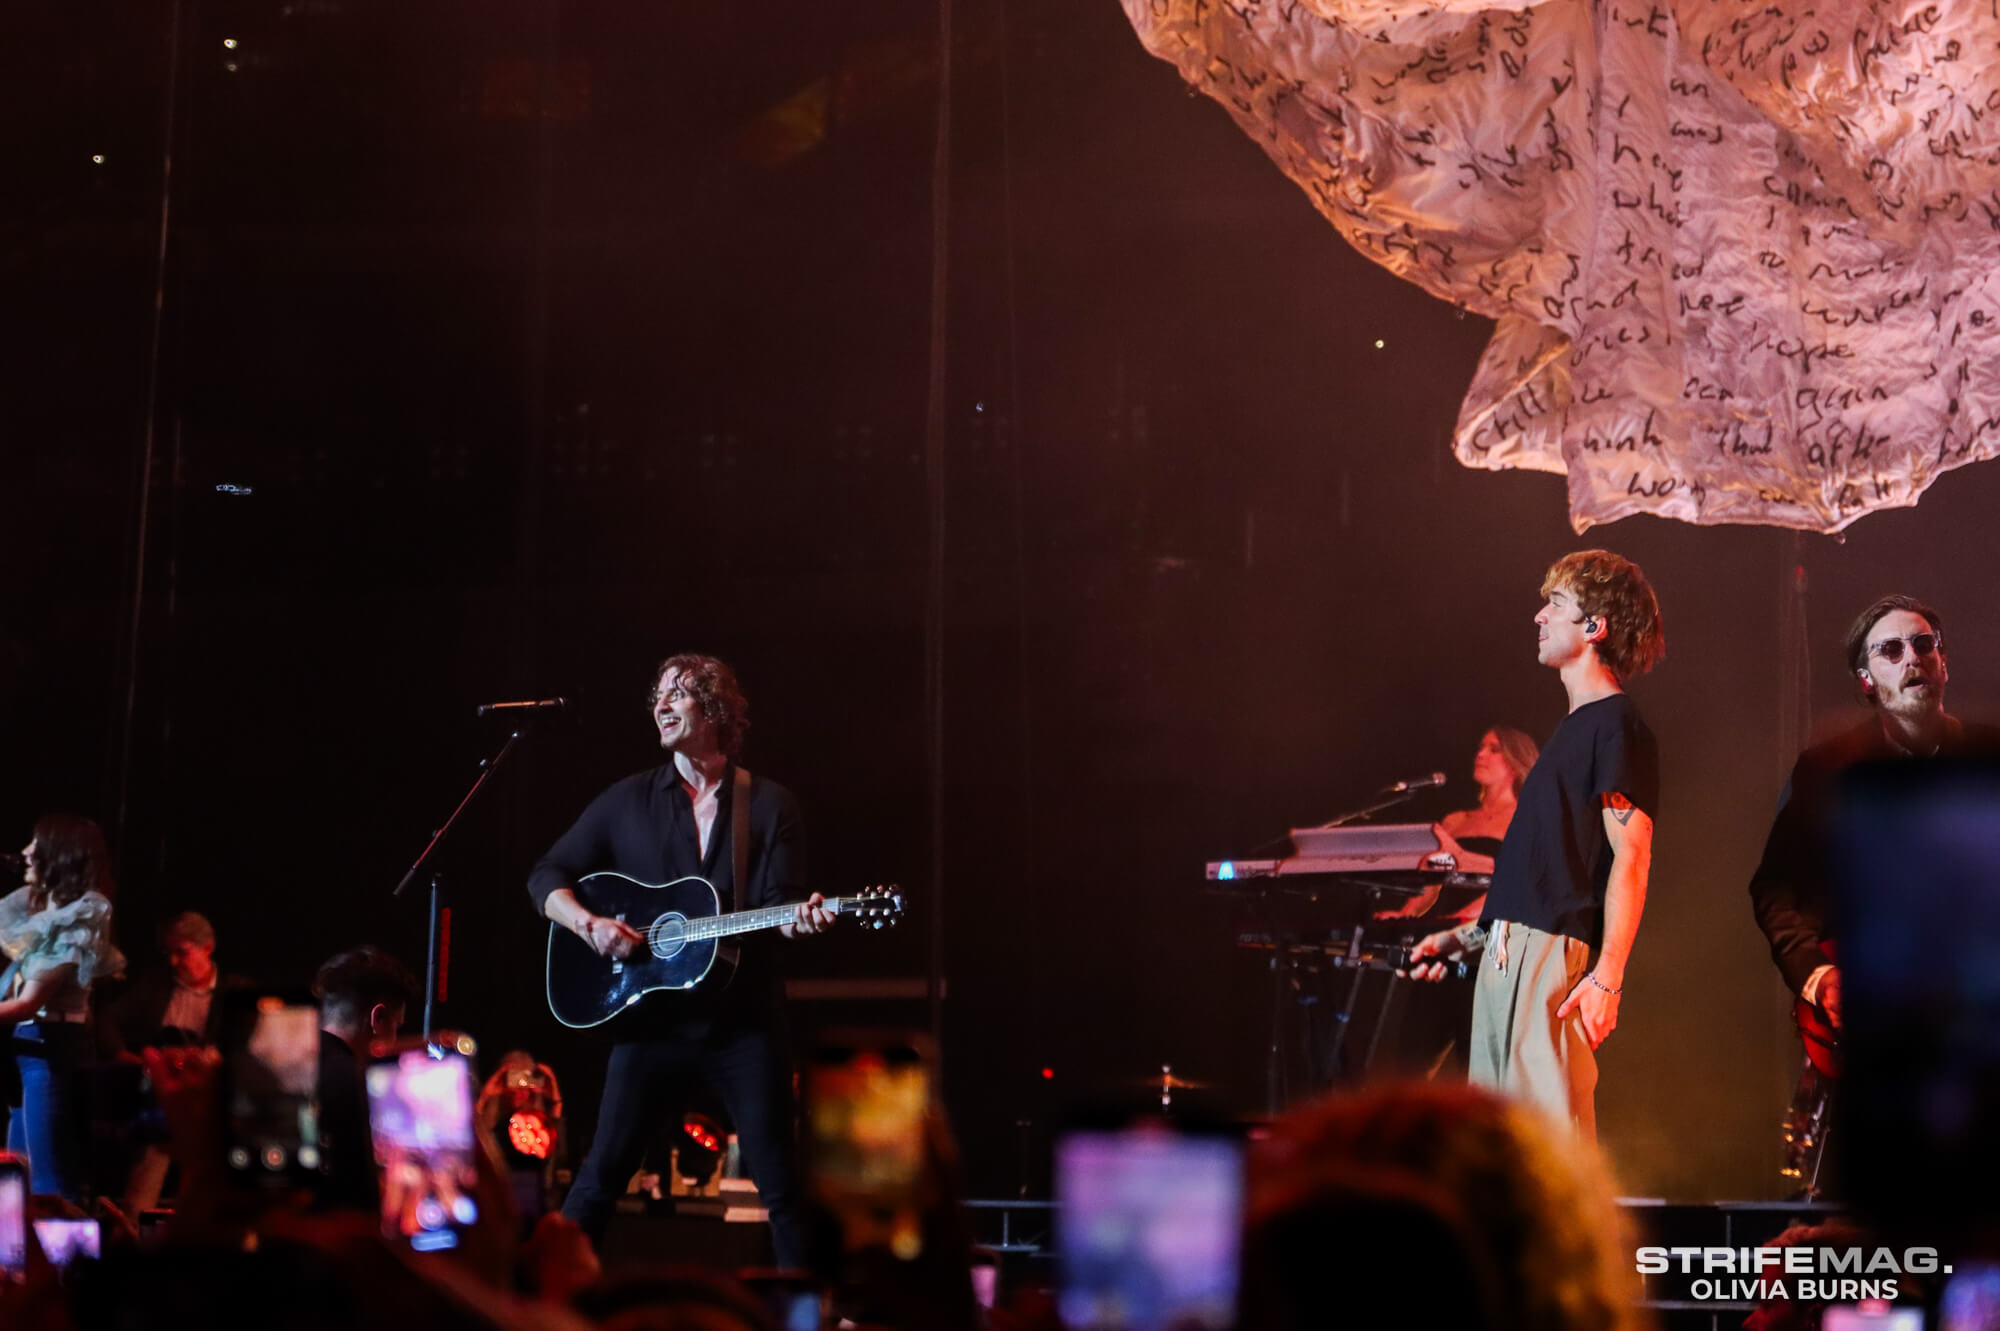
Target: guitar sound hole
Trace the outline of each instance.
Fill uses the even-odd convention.
[[[663,916],[654,922],[648,932],[649,947],[655,956],[661,958],[671,958],[683,949],[687,941],[686,917],[676,913]]]

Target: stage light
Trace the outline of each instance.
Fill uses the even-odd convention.
[[[552,1071],[523,1050],[508,1053],[480,1092],[475,1112],[480,1128],[512,1170],[546,1171],[559,1147],[563,1113],[561,1095]]]
[[[95,164],[100,165],[104,164],[106,159],[104,154],[92,154],[91,160]]]
[[[539,1161],[548,1159],[554,1143],[554,1135],[545,1119],[539,1113],[517,1112],[510,1116],[507,1127],[508,1144],[520,1155]]]
[[[232,50],[236,50],[239,44],[236,38],[231,37],[223,39],[222,43],[225,49]]]
[[[1054,1071],[1052,1067],[1044,1066],[1041,1070],[1041,1076],[1043,1080],[1053,1080],[1054,1076]]]
[[[1383,349],[1385,346],[1385,340],[1381,339],[1376,339],[1374,345],[1376,349]]]
[[[714,1192],[711,1180],[719,1178],[724,1171],[728,1136],[719,1125],[694,1111],[684,1114],[681,1126],[681,1137],[673,1152],[673,1177],[680,1182],[670,1185],[670,1190],[680,1192]]]
[[[236,73],[239,67],[237,61],[231,60],[225,62],[224,68],[227,72]]]

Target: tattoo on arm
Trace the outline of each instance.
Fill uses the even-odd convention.
[[[1626,797],[1616,792],[1605,795],[1606,805],[1613,818],[1621,825],[1627,825],[1638,810],[1636,806]]]
[[[1612,808],[1613,817],[1622,825],[1628,824],[1636,811],[1634,807],[1628,804]]]

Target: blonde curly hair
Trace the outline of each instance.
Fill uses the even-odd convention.
[[[1395,1288],[1407,1311],[1415,1299],[1460,1327],[1503,1331],[1624,1331],[1646,1327],[1626,1222],[1615,1204],[1611,1181],[1594,1150],[1533,1110],[1474,1087],[1410,1083],[1322,1101],[1282,1118],[1252,1160],[1245,1252],[1245,1306],[1260,1326],[1301,1328],[1322,1322],[1321,1314],[1351,1304],[1361,1286],[1397,1287],[1402,1274],[1418,1279],[1420,1290]]]

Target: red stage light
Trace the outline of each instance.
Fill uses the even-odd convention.
[[[547,1159],[553,1144],[553,1134],[540,1114],[517,1112],[510,1116],[508,1123],[508,1140],[513,1149],[523,1155],[536,1159]]]
[[[1044,1066],[1041,1070],[1041,1075],[1044,1080],[1052,1080],[1054,1076],[1054,1071],[1052,1067]]]

